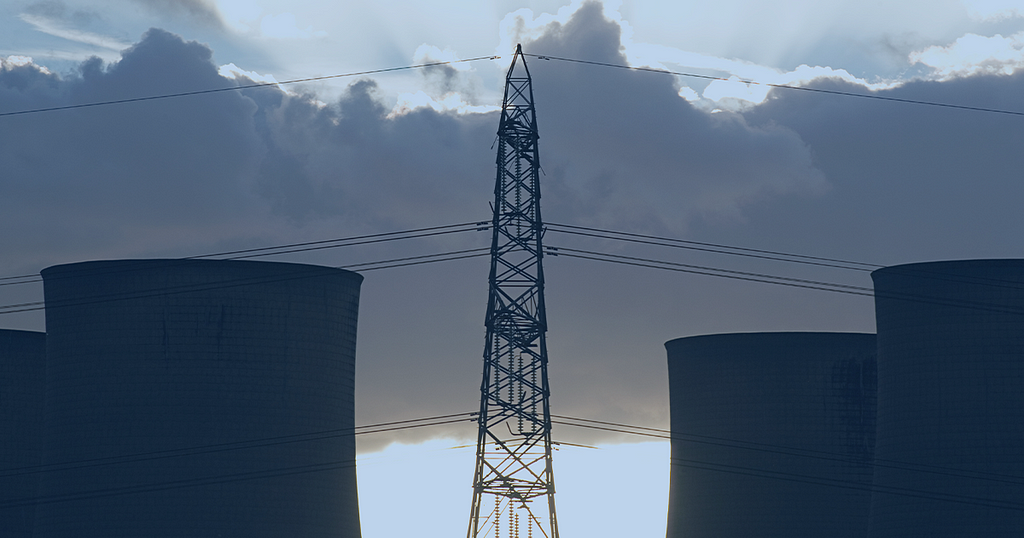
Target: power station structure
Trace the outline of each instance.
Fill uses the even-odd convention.
[[[1024,343],[1024,260],[963,260],[900,265],[873,271],[877,335],[829,333],[762,333],[695,336],[666,342],[670,380],[672,455],[668,538],[773,538],[777,537],[940,538],[1019,536],[1024,532]]]
[[[497,171],[494,194],[488,304],[485,323],[486,331],[473,493],[468,538],[497,537],[507,529],[508,538],[520,538],[523,525],[526,537],[532,537],[535,529],[546,538],[558,538],[551,450],[551,423],[548,386],[542,238],[544,230],[540,209],[538,134],[531,79],[521,47],[517,47],[507,74],[498,132]]]
[[[878,412],[872,506],[868,538],[943,538],[964,537],[992,538],[1024,535],[1024,260],[969,260],[908,264],[873,271],[878,342]]]
[[[865,538],[870,507],[876,404],[876,342],[873,333],[745,333],[696,336],[667,341],[672,435],[667,538]]]
[[[354,425],[354,360],[360,275],[343,270],[301,264],[187,259],[99,261],[56,266],[43,270],[46,305],[46,396],[39,465],[33,472],[38,488],[27,500],[1,509],[35,506],[32,538],[304,536],[323,538],[358,538],[360,531],[356,487]]]
[[[45,333],[30,331],[0,330],[0,535],[12,538],[31,538],[34,524],[35,505],[32,501],[36,495],[37,473],[41,461],[45,395],[46,364],[45,360],[46,342]]]

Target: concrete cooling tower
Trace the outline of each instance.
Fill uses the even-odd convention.
[[[41,474],[34,538],[182,538],[245,537],[357,538],[360,534],[356,491],[353,376],[360,274],[331,268],[285,263],[197,260],[131,260],[90,262],[50,267],[44,271],[48,356],[45,464],[54,470]]]
[[[32,534],[36,488],[41,455],[42,422],[45,391],[45,333],[0,329],[0,536],[15,538],[30,538]]]
[[[863,538],[866,532],[870,500],[871,466],[875,425],[875,336],[871,334],[837,333],[744,333],[688,337],[667,342],[672,430],[670,494],[667,538]]]
[[[1024,536],[1024,260],[975,260],[911,264],[886,268],[873,272],[878,336],[878,409],[876,463],[869,538],[928,538]]]

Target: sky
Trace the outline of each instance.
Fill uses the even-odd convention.
[[[0,113],[482,57],[501,57],[447,66],[100,107],[0,116],[0,272],[0,276],[33,274],[50,265],[94,259],[184,256],[489,219],[494,175],[494,142],[504,74],[516,42],[528,53],[710,76],[721,80],[624,70],[529,57],[539,124],[544,217],[546,221],[883,265],[949,259],[1021,257],[1024,120],[1022,116],[798,91],[741,82],[792,85],[910,100],[1024,112],[1024,11],[1011,1],[822,2],[725,0],[717,2],[381,2],[158,0],[12,0],[0,5]],[[552,409],[556,414],[667,428],[669,415],[664,342],[673,338],[722,332],[799,330],[874,332],[873,303],[867,297],[558,257],[545,258]],[[475,410],[478,404],[488,261],[477,259],[366,272],[361,298],[357,367],[357,425]],[[603,454],[602,470],[648,463],[630,475],[646,479],[614,491],[646,502],[625,513],[604,512],[640,535],[663,535],[668,475],[668,445],[647,439],[555,426],[555,440],[594,447],[559,450],[555,469],[563,534],[605,535],[571,506],[598,506],[601,487],[582,487],[589,473],[571,471],[575,461]],[[379,523],[396,500],[373,488],[416,457],[436,462],[414,468],[453,480],[445,509],[430,510],[438,536],[465,532],[472,469],[473,424],[359,438],[364,537],[391,536]],[[546,244],[870,288],[868,273],[593,239],[549,232]],[[281,256],[275,260],[337,265],[486,246],[490,234],[479,233]],[[0,315],[2,328],[44,330],[40,311]],[[3,305],[41,300],[41,285],[0,287]]]

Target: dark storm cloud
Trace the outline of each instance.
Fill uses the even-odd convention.
[[[811,147],[817,167],[826,175],[834,189],[814,202],[782,200],[759,207],[757,220],[772,223],[768,228],[796,243],[830,245],[829,237],[843,241],[829,249],[884,264],[947,258],[1019,256],[1024,250],[1006,240],[1024,232],[1015,204],[1024,194],[1024,187],[1017,179],[1024,164],[1022,118],[1017,116],[957,110],[928,106],[811,95],[801,92],[775,90],[769,100],[747,116],[751,122],[785,126],[796,132]],[[1024,89],[1024,72],[1011,75],[985,75],[940,82],[916,81],[878,94],[882,96],[1019,111],[1019,96]],[[867,90],[844,83],[820,80],[814,86],[863,93]],[[795,211],[815,226],[801,226],[798,221],[779,219],[779,215]]]
[[[681,231],[695,218],[737,218],[745,205],[779,194],[814,194],[827,187],[803,143],[793,131],[768,125],[752,128],[741,115],[725,112],[710,115],[696,109],[678,95],[679,87],[672,77],[530,58],[542,137],[545,143],[545,167],[552,189],[564,199],[551,201],[547,215],[563,214],[565,218],[584,218],[587,222]],[[585,3],[565,25],[551,24],[541,38],[523,45],[526,52],[622,65],[627,63],[620,50],[620,26],[604,18],[600,3]],[[574,205],[563,208],[560,202]]]
[[[23,232],[4,236],[0,247],[11,254],[5,272],[19,274],[51,264],[93,258],[164,255],[172,256],[445,223],[486,220],[493,185],[495,113],[458,115],[423,108],[395,116],[377,95],[373,80],[355,81],[338,101],[324,105],[310,96],[267,88],[4,118],[0,138],[5,197],[0,203],[4,225]],[[550,220],[680,230],[695,219],[724,215],[728,219],[761,198],[819,191],[823,183],[799,137],[784,128],[750,126],[736,114],[706,115],[679,98],[670,78],[552,65],[532,58],[545,174],[545,213]],[[359,421],[366,424],[476,408],[486,264],[466,262],[367,278],[361,315]],[[208,47],[153,29],[115,63],[84,62],[75,76],[61,78],[32,65],[8,66],[0,73],[0,106],[9,111],[230,86],[239,82],[219,76]],[[602,306],[564,300],[550,315],[560,326],[551,341],[560,366],[552,370],[563,411],[590,416],[648,422],[665,419],[663,399],[644,373],[659,375],[664,368],[659,336],[642,335],[656,350],[637,360],[623,360],[624,349],[588,335],[609,318],[575,310]],[[553,27],[526,50],[620,63],[618,29],[591,3],[563,26]],[[588,296],[607,285],[599,279],[582,278],[562,286]],[[426,252],[485,244],[486,236],[456,244],[436,244]],[[377,258],[396,257],[413,251],[397,247],[377,253]],[[465,87],[452,73],[441,73],[448,89]]]
[[[189,102],[155,102],[83,109],[4,118],[0,131],[4,167],[3,188],[18,195],[3,197],[4,219],[23,232],[5,237],[6,246],[50,251],[46,261],[85,255],[92,248],[99,254],[121,242],[126,248],[139,248],[136,239],[147,234],[181,233],[238,217],[238,196],[245,193],[250,163],[258,157],[259,141],[251,128],[252,102],[236,94],[221,94]],[[76,76],[61,79],[32,65],[5,68],[0,74],[0,101],[5,112],[228,86],[233,83],[220,77],[209,61],[210,50],[155,29],[124,53],[121,61],[110,66],[95,58],[82,63]]]
[[[478,217],[467,214],[467,195],[475,190],[469,186],[478,181],[478,171],[486,168],[491,158],[486,153],[493,127],[485,116],[459,116],[421,109],[395,117],[389,117],[389,110],[377,99],[375,82],[364,80],[352,84],[333,107],[323,107],[308,98],[285,98],[276,106],[263,101],[256,117],[257,128],[271,151],[281,158],[267,164],[287,168],[276,172],[268,168],[261,169],[260,192],[273,201],[276,210],[292,219],[354,214],[394,225],[410,225],[443,213],[454,219],[472,220]]]
[[[47,245],[54,258],[135,249],[146,235],[168,236],[163,245],[229,240],[247,227],[240,223],[251,219],[250,237],[279,230],[272,219],[287,219],[292,230],[312,220],[349,219],[393,228],[433,218],[439,211],[453,219],[466,218],[460,189],[475,169],[492,160],[483,153],[490,139],[480,121],[423,110],[392,119],[373,95],[373,81],[355,82],[339,101],[325,108],[305,96],[288,96],[276,87],[4,118],[0,134],[5,172],[2,181],[7,192],[17,192],[19,197],[3,197],[4,219],[27,231],[4,239],[6,244]],[[207,47],[154,29],[110,66],[95,58],[81,64],[76,75],[64,79],[32,65],[6,64],[0,75],[0,100],[3,112],[233,86],[237,82],[219,75]],[[462,153],[477,143],[479,158],[466,158]],[[67,228],[67,232],[36,235],[34,231]],[[81,249],[74,255],[63,248]]]

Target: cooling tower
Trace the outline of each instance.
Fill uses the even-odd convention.
[[[667,538],[864,538],[869,512],[875,402],[875,336],[871,334],[837,333],[743,333],[688,337],[667,342],[670,389],[672,444],[671,483]]]
[[[1024,260],[977,260],[911,264],[886,268],[873,272],[878,336],[878,417],[875,478],[869,538],[1007,537],[1024,535]]]
[[[41,449],[43,410],[45,390],[45,333],[0,329],[0,535],[13,538],[28,538],[32,537],[33,513]]]
[[[356,491],[353,375],[360,275],[337,269],[297,264],[200,260],[128,260],[92,262],[57,266],[43,270],[46,303],[48,379],[45,463],[56,469],[42,475],[34,538],[178,538],[249,537],[357,538],[360,534]]]

